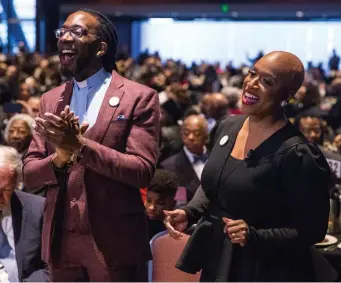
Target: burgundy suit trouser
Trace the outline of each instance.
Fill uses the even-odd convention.
[[[88,281],[93,282],[148,282],[148,269],[146,261],[140,264],[112,269],[106,268],[104,261],[101,261],[96,253],[94,243],[91,234],[80,234],[71,232],[64,230],[62,234],[61,249],[61,257],[60,264],[57,268],[53,263],[49,265],[50,277],[50,282],[84,282]]]

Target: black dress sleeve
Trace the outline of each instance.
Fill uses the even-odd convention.
[[[249,244],[260,249],[288,249],[298,247],[308,247],[323,240],[327,232],[329,213],[329,196],[330,170],[328,164],[321,151],[312,145],[308,144],[300,144],[291,148],[284,155],[280,167],[280,181],[282,185],[283,194],[286,207],[284,214],[289,224],[288,227],[269,229],[256,229],[250,226]]]
[[[209,200],[206,196],[201,186],[199,186],[199,187],[196,191],[193,198],[192,199],[188,204],[179,209],[183,209],[186,213],[188,218],[189,227],[194,224],[206,213],[209,202]]]

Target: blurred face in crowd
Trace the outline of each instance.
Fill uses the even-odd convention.
[[[300,130],[309,141],[310,142],[316,145],[321,144],[321,142],[322,128],[320,119],[319,119],[315,117],[305,117],[300,119],[299,128]]]
[[[15,120],[11,125],[8,131],[8,136],[7,145],[12,147],[14,148],[20,153],[27,149],[28,148],[32,138],[32,134],[30,129],[26,122],[22,120]]]
[[[37,83],[36,79],[32,76],[30,77],[29,77],[25,80],[25,84],[27,84],[29,88],[29,89],[33,90],[33,89],[37,88]]]
[[[281,101],[287,101],[294,95],[303,82],[304,74],[304,68],[300,60],[293,54],[285,52],[271,52],[257,61],[253,68],[250,69],[248,74],[244,81],[242,97],[243,112],[248,115],[263,118],[269,116],[274,116],[283,113],[281,110]]]
[[[172,99],[180,104],[184,107],[185,107],[189,106],[191,102],[190,97],[190,93],[189,93],[187,85],[182,85],[179,83],[173,83],[166,89],[168,97]]]
[[[74,77],[78,81],[82,81],[91,75],[102,66],[101,56],[103,56],[107,49],[107,44],[100,40],[100,36],[98,30],[99,24],[96,18],[90,14],[80,11],[72,14],[68,17],[63,26],[59,35],[58,46],[62,74],[67,77]]]
[[[171,120],[170,116],[167,112],[167,111],[162,108],[160,108],[160,122],[162,127],[169,126],[171,124]]]
[[[174,208],[175,202],[173,197],[167,196],[163,196],[159,193],[151,191],[147,191],[147,194],[146,199],[144,205],[146,209],[146,213],[149,219],[152,220],[157,220],[155,219],[162,220],[164,217],[163,210],[171,210]]]
[[[197,115],[192,115],[187,117],[184,122],[182,126],[181,132],[182,140],[187,149],[194,154],[199,154],[203,153],[204,147],[207,142],[208,138],[208,129],[206,120],[202,117]]]
[[[225,95],[224,95],[220,93],[215,93],[211,94],[211,99],[210,106],[208,109],[208,116],[213,118],[217,120],[219,120],[225,116],[227,115],[228,105],[228,100]]]
[[[202,113],[206,116],[208,116],[210,106],[211,96],[210,94],[205,94],[202,98],[200,104],[200,108]]]
[[[38,116],[40,104],[40,98],[38,97],[30,97],[28,101],[27,102],[33,113],[34,118]]]
[[[337,147],[339,152],[341,153],[341,134],[338,134],[334,139],[334,143],[336,147]]]
[[[16,175],[14,171],[9,166],[5,165],[1,165],[0,168],[0,210],[2,210],[7,206],[10,201],[13,192],[17,184],[16,183]]]
[[[15,79],[16,78],[18,74],[17,67],[12,65],[10,67],[9,65],[6,71],[6,76],[11,79]]]
[[[30,92],[30,88],[28,84],[27,83],[24,83],[20,84],[19,100],[28,101],[30,97],[31,93]]]
[[[46,59],[42,59],[39,64],[40,68],[45,69],[49,66],[49,61]]]

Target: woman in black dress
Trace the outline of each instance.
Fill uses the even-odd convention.
[[[328,164],[318,148],[309,143],[299,131],[285,118],[284,108],[288,101],[300,87],[304,78],[304,66],[295,55],[285,52],[272,52],[260,59],[250,71],[244,82],[242,99],[244,116],[229,117],[217,124],[211,134],[211,153],[202,175],[201,186],[190,203],[180,209],[166,212],[165,224],[171,236],[177,239],[187,227],[201,219],[189,240],[177,264],[178,268],[186,272],[195,273],[202,270],[201,281],[297,281],[332,280],[333,275],[324,259],[312,245],[324,239],[327,230],[329,211],[329,196],[328,191],[330,176]],[[322,272],[316,272],[316,264]]]

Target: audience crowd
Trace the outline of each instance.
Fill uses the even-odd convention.
[[[200,183],[201,174],[209,153],[206,146],[209,141],[209,134],[217,121],[228,115],[241,115],[241,91],[244,78],[248,73],[254,60],[245,58],[249,64],[235,67],[231,61],[226,67],[219,64],[197,63],[187,66],[180,61],[170,59],[163,61],[157,53],[151,55],[146,51],[135,60],[123,53],[118,54],[117,69],[121,75],[155,89],[159,94],[161,109],[161,133],[160,154],[154,179],[148,188],[141,188],[141,193],[146,209],[146,213],[149,220],[149,238],[165,229],[163,223],[163,210],[170,210],[189,201],[193,196]],[[1,128],[0,143],[16,149],[22,159],[31,141],[35,123],[34,118],[38,113],[41,94],[59,85],[66,80],[59,72],[59,60],[57,56],[45,57],[37,53],[29,54],[22,49],[19,53],[13,56],[0,55],[0,124]],[[315,66],[311,61],[308,65],[304,83],[286,107],[287,116],[311,142],[320,147],[332,169],[335,183],[340,183],[341,179],[341,72],[339,68],[339,58],[335,51],[329,61],[328,70],[323,70],[321,63]],[[38,188],[32,193],[44,196],[46,192],[44,188]],[[17,189],[25,191],[25,186],[20,181]]]

